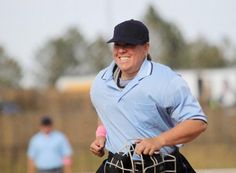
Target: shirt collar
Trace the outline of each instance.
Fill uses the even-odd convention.
[[[136,77],[134,78],[138,78],[136,79],[141,80],[146,77],[152,74],[153,66],[152,62],[146,59],[145,59]],[[101,78],[104,80],[112,80],[113,78],[113,70],[115,65],[116,65],[114,61],[108,66],[108,67],[106,71],[104,73]]]

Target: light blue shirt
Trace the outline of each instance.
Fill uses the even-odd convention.
[[[39,132],[32,137],[29,144],[28,153],[28,157],[32,159],[35,163],[37,168],[40,169],[49,169],[58,168],[63,166],[63,160],[65,156],[71,156],[72,152],[71,146],[70,145],[66,137],[61,132],[57,131],[52,131],[47,135],[42,132]]]
[[[134,142],[135,139],[149,138],[157,136],[161,133],[168,130],[184,120],[191,119],[199,119],[204,121],[208,121],[197,100],[191,93],[189,88],[183,79],[168,67],[160,64],[145,60],[135,78],[129,82],[127,86],[123,89],[119,88],[113,79],[113,69],[115,64],[113,61],[110,66],[100,72],[96,77],[90,90],[91,100],[97,112],[107,131],[106,149],[114,153],[120,151],[128,144]],[[174,149],[174,147],[165,147],[160,150],[165,153],[171,153]]]

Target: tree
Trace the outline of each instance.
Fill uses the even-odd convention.
[[[110,50],[108,45],[107,45],[105,40],[101,37],[98,37],[93,43],[89,45],[88,50],[88,57],[87,62],[90,67],[90,73],[96,73],[107,66],[112,60],[112,55],[111,50]]]
[[[20,81],[22,77],[22,70],[19,64],[14,60],[6,54],[3,48],[4,47],[0,47],[0,84],[1,86],[10,87],[19,87],[20,85]]]
[[[38,80],[42,86],[54,86],[59,77],[73,72],[74,69],[78,67],[78,65],[84,61],[86,56],[85,53],[86,48],[87,50],[87,43],[79,32],[74,28],[72,28],[63,36],[60,38],[55,39],[50,41],[40,50],[36,56],[36,63],[37,61],[39,67],[35,73]]]
[[[85,75],[95,74],[102,69],[108,65],[108,63],[110,63],[112,59],[111,56],[111,52],[108,46],[105,41],[102,37],[98,37],[96,40],[91,43],[88,44],[86,49],[83,50],[84,56],[83,54],[84,59],[74,68],[67,74],[70,75]]]
[[[224,56],[227,62],[227,66],[235,67],[236,65],[236,48],[234,44],[232,42],[228,37],[224,37],[222,40],[222,41],[219,48],[220,48],[223,53]]]
[[[100,37],[90,44],[89,44],[75,28],[72,28],[64,35],[59,38],[50,41],[40,50],[36,56],[36,60],[38,67],[36,73],[37,80],[38,82],[38,86],[54,86],[58,79],[63,76],[75,76],[92,74],[96,73],[107,65],[111,60],[111,53],[108,46],[105,42],[103,38]]]
[[[155,10],[151,5],[148,9],[144,19],[145,22],[148,26],[150,31],[151,49],[151,54],[154,60],[156,60],[168,65],[169,66],[176,69],[183,68],[204,68],[223,67],[227,65],[224,55],[223,51],[218,46],[209,44],[205,39],[201,38],[197,39],[197,40],[190,43],[187,43],[184,38],[177,26],[172,23],[165,21]]]
[[[153,59],[159,61],[168,65],[173,68],[180,68],[185,60],[186,56],[182,56],[185,54],[185,50],[186,44],[184,39],[179,29],[172,23],[166,21],[162,19],[162,18],[155,10],[151,5],[148,9],[146,14],[144,18],[145,23],[148,25],[150,33],[151,47],[151,54],[153,57]]]
[[[187,48],[188,52],[188,55],[191,62],[191,64],[188,64],[188,67],[191,68],[199,68],[197,69],[206,68],[214,68],[225,67],[226,65],[226,60],[224,57],[223,53],[220,48],[215,45],[212,45],[208,43],[205,39],[201,38],[199,38],[199,39],[189,44]]]

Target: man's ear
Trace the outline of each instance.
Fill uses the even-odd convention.
[[[145,49],[147,53],[149,50],[150,45],[148,41],[145,45]]]

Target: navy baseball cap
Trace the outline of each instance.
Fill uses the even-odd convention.
[[[41,125],[45,126],[49,126],[53,124],[53,123],[52,119],[48,116],[45,116],[41,118]]]
[[[113,38],[108,41],[107,43],[115,42],[119,42],[126,43],[134,45],[143,44],[147,42],[149,42],[149,32],[147,27],[141,22],[137,20],[132,19],[123,22],[115,26],[113,34]]]

